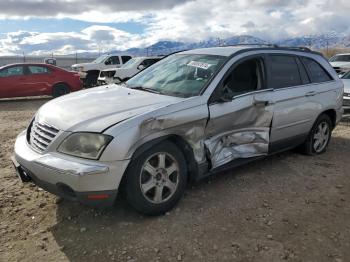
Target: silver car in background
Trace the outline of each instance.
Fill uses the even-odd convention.
[[[185,190],[188,181],[200,179],[223,169],[239,165],[298,146],[308,155],[320,154],[326,151],[332,131],[342,117],[343,83],[325,58],[318,53],[304,49],[254,46],[229,46],[180,52],[167,57],[138,74],[123,85],[112,85],[79,92],[53,100],[42,106],[31,122],[27,130],[20,134],[16,141],[13,162],[22,181],[32,181],[46,190],[65,198],[96,205],[113,203],[120,188],[125,192],[128,202],[141,213],[155,215],[167,212],[178,202]]]
[[[339,76],[343,76],[344,74],[350,70],[350,53],[346,53],[344,54],[338,54],[330,58],[329,61],[331,65],[332,66]]]
[[[350,71],[349,71],[341,78],[344,84],[344,89],[343,104],[344,114],[348,116],[350,116]]]

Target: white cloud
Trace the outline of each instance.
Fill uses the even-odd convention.
[[[249,34],[269,40],[277,40],[285,38],[313,34],[319,34],[332,31],[349,34],[350,26],[348,15],[350,8],[350,0],[297,0],[293,1],[277,0],[230,0],[226,1],[214,0],[160,0],[152,1],[130,0],[50,0],[46,1],[32,0],[16,0],[11,2],[5,1],[0,1],[0,18],[28,19],[32,17],[68,18],[97,23],[137,21],[145,26],[145,32],[141,34],[133,34],[113,28],[99,25],[88,27],[80,32],[56,33],[19,32],[5,35],[0,40],[0,52],[18,52],[22,49],[26,52],[54,51],[63,53],[72,50],[86,51],[91,50],[106,50],[124,49],[152,44],[160,40],[198,41],[213,37],[228,37],[241,34]]]
[[[79,32],[40,33],[36,32],[22,32],[8,33],[1,39],[0,37],[0,54],[16,54],[24,52],[26,54],[35,54],[46,53],[65,54],[69,53],[98,51],[105,52],[118,49],[119,50],[123,50],[131,47],[136,43],[142,44],[142,41],[139,35],[136,35],[107,26],[91,26]]]

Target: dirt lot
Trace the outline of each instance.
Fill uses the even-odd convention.
[[[336,128],[328,153],[317,157],[308,157],[292,152],[286,152],[216,176],[188,188],[185,196],[176,209],[162,217],[145,217],[141,216],[128,207],[124,200],[118,200],[115,207],[107,210],[96,210],[68,201],[64,201],[29,184],[22,185],[17,178],[9,160],[16,135],[25,128],[34,112],[47,100],[33,98],[32,100],[0,101],[0,252],[0,261],[181,261],[314,261],[318,262],[327,261],[344,262],[350,260],[350,126],[343,124]]]

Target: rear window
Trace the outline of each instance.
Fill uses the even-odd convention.
[[[271,55],[270,58],[271,88],[277,89],[287,87],[302,85],[302,83],[300,75],[298,66],[295,57],[291,56],[279,55]]]
[[[330,81],[332,80],[331,76],[328,73],[322,66],[312,59],[304,57],[302,59],[308,71],[312,82],[314,83],[318,83]]]

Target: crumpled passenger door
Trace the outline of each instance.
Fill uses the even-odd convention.
[[[274,103],[271,99],[273,90],[266,87],[266,85],[261,85],[258,90],[251,90],[233,97],[232,101],[218,101],[213,103],[209,103],[209,109],[210,117],[208,121],[205,133],[206,138],[205,143],[211,163],[212,170],[236,159],[248,158],[267,155],[269,150],[270,132],[271,124],[273,116],[273,111]],[[263,75],[263,69],[260,74]]]

